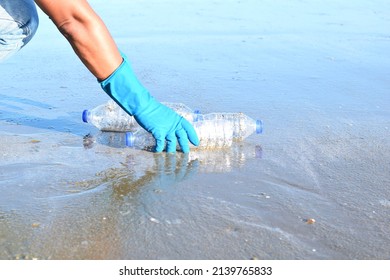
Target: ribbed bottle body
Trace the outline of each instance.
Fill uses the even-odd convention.
[[[232,138],[235,140],[241,141],[249,136],[254,133],[262,133],[262,122],[259,120],[255,120],[246,115],[242,113],[209,113],[207,114],[199,114],[197,120],[201,122],[217,122],[224,121],[228,123],[232,130]]]
[[[138,125],[133,117],[128,114],[113,101],[110,100],[106,103],[98,106],[90,110],[85,110],[83,113],[83,121],[92,124],[100,130],[103,131],[122,132],[131,131],[135,129]]]

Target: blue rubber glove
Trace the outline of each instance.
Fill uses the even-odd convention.
[[[101,88],[120,106],[129,114],[133,116],[140,126],[152,134],[156,141],[155,152],[163,152],[165,145],[165,141],[167,142],[166,151],[172,153],[176,152],[177,140],[183,153],[188,153],[190,149],[189,146],[189,141],[196,146],[200,143],[194,128],[187,120],[180,116],[173,110],[155,100],[145,88],[141,84],[137,79],[125,56],[121,65],[106,79],[100,82]]]

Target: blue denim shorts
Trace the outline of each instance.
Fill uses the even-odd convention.
[[[38,27],[39,20],[35,4],[33,0],[0,0],[0,62],[4,60],[19,50],[29,42],[34,35]]]

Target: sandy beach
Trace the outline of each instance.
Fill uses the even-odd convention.
[[[81,120],[81,112],[106,102],[108,98],[95,79],[80,62],[67,42],[44,14],[40,12],[40,28],[30,44],[0,66],[0,259],[67,259],[140,259],[179,259],[350,260],[388,260],[390,256],[390,64],[390,2],[378,0],[338,1],[273,1],[269,0],[211,1],[163,1],[91,0],[90,3],[106,23],[119,47],[128,57],[139,79],[159,101],[183,103],[202,112],[241,112],[264,122],[264,134],[251,136],[227,150],[201,151],[173,155],[159,154],[99,142],[99,130]],[[88,134],[98,139],[91,145],[84,140]]]

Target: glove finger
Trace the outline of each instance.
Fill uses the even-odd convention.
[[[162,152],[164,149],[165,144],[165,140],[164,137],[159,136],[159,137],[154,136],[156,141],[155,153],[156,152]]]
[[[190,151],[189,144],[189,140],[187,134],[187,132],[182,128],[180,128],[180,129],[176,131],[176,135],[180,146],[183,153],[188,153]]]
[[[166,137],[167,143],[167,150],[165,150],[169,153],[175,153],[176,151],[177,140],[175,134],[173,133],[166,136],[168,137]]]
[[[182,126],[185,131],[186,131],[187,137],[186,137],[193,145],[198,146],[199,144],[199,139],[197,134],[194,128],[187,120],[183,118],[182,121]],[[180,144],[180,139],[179,142]]]

